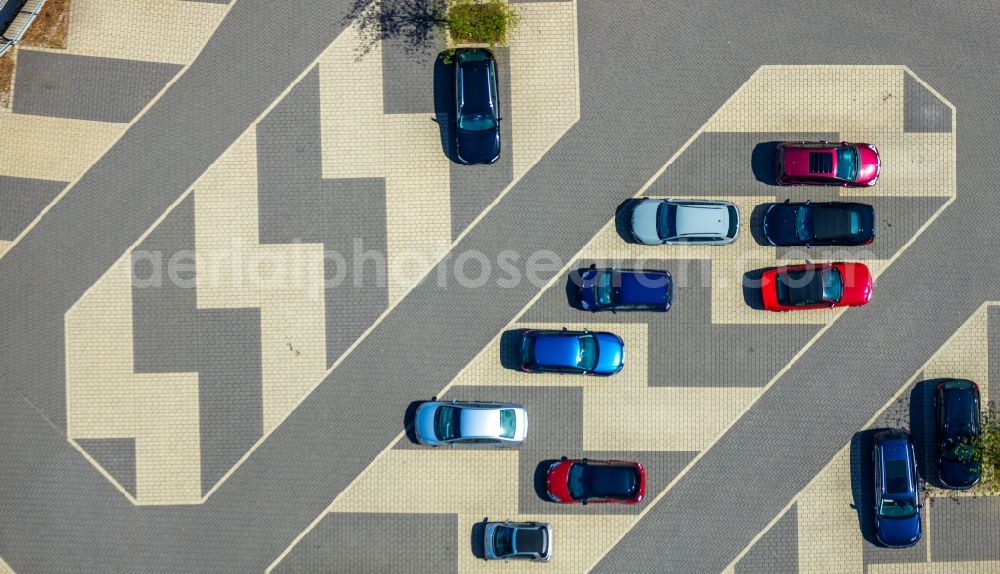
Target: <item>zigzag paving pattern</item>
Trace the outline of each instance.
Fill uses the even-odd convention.
[[[883,152],[887,162],[933,161],[946,176],[909,188],[893,187],[887,198],[876,190],[860,199],[876,204],[881,224],[876,249],[809,250],[810,259],[850,258],[867,260],[876,276],[955,195],[952,108],[940,99],[924,100],[927,106],[948,111],[949,122],[934,124],[933,138],[905,133],[903,90],[928,90],[903,67],[762,67],[640,193],[668,197],[708,197],[736,202],[747,223],[737,243],[726,248],[641,246],[624,242],[621,218],[612,219],[564,268],[567,272],[591,265],[667,269],[675,276],[675,302],[670,312],[660,316],[619,314],[594,317],[571,308],[573,283],[562,273],[441,392],[441,398],[513,401],[528,407],[531,423],[529,438],[518,451],[425,449],[401,436],[327,508],[272,566],[273,571],[293,571],[305,564],[339,564],[348,541],[333,534],[360,513],[376,513],[384,523],[392,513],[458,516],[455,544],[446,543],[441,550],[458,552],[443,563],[463,573],[487,567],[476,562],[468,543],[482,517],[551,521],[557,548],[550,571],[575,572],[588,570],[635,524],[642,507],[566,507],[545,502],[538,482],[547,462],[562,455],[639,460],[647,466],[650,479],[647,506],[699,452],[705,449],[760,396],[768,382],[820,328],[842,313],[769,314],[751,309],[741,285],[744,272],[802,259],[802,254],[760,245],[754,206],[779,199],[755,169],[758,142],[780,139],[838,139],[881,141],[883,135],[894,140]],[[521,328],[561,328],[615,331],[626,341],[626,367],[609,379],[519,373],[515,340]],[[785,548],[797,532],[816,527],[815,499],[803,498],[804,512],[789,512],[766,541],[767,548]],[[846,83],[857,88],[858,105],[817,119],[809,102]],[[799,562],[766,549],[733,566],[735,572],[794,570]],[[733,174],[724,189],[703,187],[701,178],[709,167]],[[844,197],[830,190],[809,190],[811,199]],[[860,131],[873,112],[880,116],[870,132]],[[805,132],[807,125],[820,126],[821,133]]]
[[[16,229],[0,224],[0,257],[7,251],[8,245],[68,183],[74,181],[102,155],[121,136],[134,116],[186,65],[192,62],[229,10],[228,2],[211,3],[182,0],[74,0],[71,4],[69,33],[65,50],[22,45],[13,53],[18,65],[12,88],[13,107],[0,107],[0,154],[5,159],[0,166],[0,213],[21,212]],[[40,187],[47,192],[39,197]]]
[[[765,567],[753,557],[764,551],[786,563],[798,564],[796,570],[802,574],[867,572],[871,574],[950,573],[994,573],[1000,566],[1000,556],[984,525],[1000,518],[1000,497],[971,491],[947,491],[925,483],[924,537],[915,547],[904,550],[886,550],[873,546],[871,529],[868,452],[870,448],[870,434],[862,429],[796,497],[785,515],[797,516],[797,530],[782,532],[780,526],[786,518],[779,518],[735,563],[735,572],[760,573],[776,571]],[[933,475],[936,462],[933,453],[933,380],[943,378],[967,378],[978,383],[984,404],[991,400],[990,385],[1000,374],[996,351],[1000,346],[1000,306],[993,303],[981,306],[900,390],[898,395],[881,409],[866,428],[905,427],[913,433],[922,475]]]
[[[391,305],[398,301],[452,244],[452,222],[449,209],[454,187],[434,113],[384,114],[380,102],[383,91],[380,43],[360,59],[355,49],[363,39],[357,22],[332,43],[317,63],[262,120],[242,135],[200,178],[179,204],[81,298],[66,316],[68,436],[86,457],[136,505],[199,504],[218,488],[239,462],[299,404],[351,344]],[[522,136],[530,153],[515,154],[520,177],[578,117],[574,2],[536,3],[522,14],[524,26],[511,42],[509,65],[512,82],[524,75],[530,85],[551,74],[570,110],[522,130],[518,118],[539,116],[538,104],[521,89],[510,95],[507,119],[513,131],[507,145],[518,150]],[[498,183],[489,171],[478,171],[481,187],[497,197],[511,178]],[[357,148],[362,124],[373,162],[344,151]],[[551,49],[555,58],[542,73],[538,52]]]

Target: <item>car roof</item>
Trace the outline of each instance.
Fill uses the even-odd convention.
[[[665,305],[669,299],[668,294],[672,288],[668,273],[656,271],[644,271],[616,270],[620,276],[620,303],[630,305]],[[654,281],[662,284],[650,285]],[[664,282],[659,278],[667,278]]]
[[[678,236],[709,236],[726,237],[729,230],[729,210],[725,204],[711,203],[697,203],[675,202],[676,210],[675,228]]]
[[[603,497],[607,496],[620,497],[631,497],[637,494],[640,480],[636,469],[632,466],[612,465],[601,465],[589,464],[588,488],[590,496]]]
[[[460,422],[461,433],[463,437],[499,437],[501,432],[500,417],[500,408],[477,408],[461,407]]]
[[[518,554],[532,554],[545,555],[548,543],[548,537],[546,533],[546,529],[539,525],[513,525],[515,534],[513,544],[514,552]]]
[[[576,367],[580,353],[579,333],[543,333],[535,335],[534,352],[535,361],[540,364],[555,366]]]
[[[957,432],[972,426],[976,421],[976,415],[978,408],[974,386],[966,385],[945,386],[942,395],[946,417],[952,429]]]

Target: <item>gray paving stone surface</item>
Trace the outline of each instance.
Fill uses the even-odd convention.
[[[278,574],[329,573],[356,574],[398,572],[402,570],[416,574],[458,572],[457,557],[459,552],[468,552],[469,548],[455,548],[458,525],[457,515],[443,514],[396,514],[332,513],[327,515],[272,572]],[[405,559],[405,566],[399,562]]]
[[[0,176],[0,240],[9,241],[15,239],[35,218],[49,202],[65,188],[67,182],[62,182],[45,180]]]
[[[946,562],[967,561],[1000,561],[1000,546],[997,542],[997,528],[1000,523],[1000,499],[993,497],[941,497],[934,499],[933,504],[930,508],[932,534],[930,538],[931,552],[934,561]]]
[[[171,80],[182,67],[174,64],[94,57],[28,50],[21,50],[18,55],[18,73],[12,108],[16,113],[108,122],[128,122]]]
[[[327,361],[330,365],[379,315],[388,304],[386,245],[385,187],[383,179],[322,179],[318,71],[312,71],[258,126],[258,171],[260,242],[267,243],[319,242],[329,254],[325,261],[325,291]]]
[[[134,368],[137,373],[198,373],[202,490],[207,492],[263,434],[263,408],[260,345],[260,312],[258,308],[236,309],[198,309],[195,284],[194,231],[194,197],[188,197],[133,251],[133,324]],[[157,282],[156,268],[162,273]]]
[[[136,467],[135,438],[105,438],[103,439],[76,439],[77,443],[90,455],[128,492],[134,496],[136,495]]]
[[[949,132],[952,127],[952,111],[942,101],[911,76],[907,74],[904,78],[904,132]]]
[[[793,504],[786,513],[761,539],[757,541],[748,553],[735,565],[734,574],[795,574],[799,573],[798,555],[797,506]]]

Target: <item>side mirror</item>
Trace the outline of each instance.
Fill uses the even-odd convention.
[[[807,200],[805,203],[805,205],[809,205],[811,204],[811,200]]]
[[[588,504],[588,500],[587,499],[583,499],[581,502],[582,505],[586,505]]]
[[[596,269],[596,263],[592,263],[589,267],[589,269]]]
[[[458,443],[453,442],[451,443],[450,444],[450,448],[456,448],[456,444]]]
[[[783,203],[787,204],[790,203],[790,198],[787,198]]]

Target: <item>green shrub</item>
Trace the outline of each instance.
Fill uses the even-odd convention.
[[[983,429],[974,446],[974,458],[980,465],[982,473],[981,483],[984,488],[993,492],[1000,492],[1000,413],[991,402],[983,417]]]
[[[454,0],[449,7],[445,20],[450,34],[453,41],[460,42],[487,43],[492,47],[499,45],[506,45],[508,34],[518,25],[519,17],[515,10],[502,0]]]

